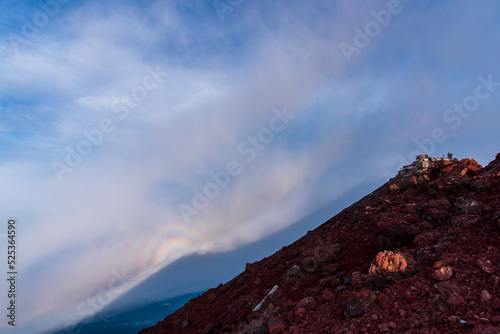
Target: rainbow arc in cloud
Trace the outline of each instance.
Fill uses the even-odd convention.
[[[213,242],[208,235],[204,233],[202,229],[182,223],[176,223],[172,224],[166,224],[157,228],[152,232],[150,237],[145,240],[136,247],[132,253],[133,255],[129,262],[127,270],[128,273],[137,273],[130,283],[129,287],[132,288],[144,280],[150,277],[166,266],[185,256],[192,254],[202,254],[213,248]]]

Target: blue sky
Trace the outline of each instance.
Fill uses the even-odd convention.
[[[213,1],[40,1],[3,1],[0,5],[0,182],[2,189],[1,219],[17,218],[19,228],[19,313],[15,332],[3,321],[0,330],[22,333],[61,326],[88,315],[88,298],[101,297],[98,308],[107,304],[169,264],[187,255],[229,251],[261,239],[288,226],[355,187],[375,182],[383,183],[418,152],[439,156],[451,150],[457,158],[472,157],[484,164],[492,160],[499,150],[500,55],[500,4],[494,0],[480,1],[314,1],[232,2],[235,6],[215,8]],[[109,286],[117,272],[127,277],[126,284]],[[347,55],[342,44],[358,50]],[[454,104],[466,106],[454,111]]]

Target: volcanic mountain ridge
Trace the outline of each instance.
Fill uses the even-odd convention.
[[[233,333],[279,334],[342,333],[500,333],[500,153],[495,160],[484,168],[472,159],[434,162],[425,172],[417,170],[399,174],[381,187],[293,243],[261,261],[246,265],[246,269],[232,280],[209,290],[152,327],[139,333],[184,333],[188,334]]]

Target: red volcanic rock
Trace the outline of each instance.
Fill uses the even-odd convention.
[[[317,306],[317,304],[316,300],[312,297],[307,297],[298,302],[297,307],[299,308],[303,308],[307,310],[315,310]]]
[[[297,308],[295,311],[295,316],[296,318],[300,318],[306,314],[307,312],[308,311],[304,308]]]
[[[404,238],[408,236],[410,229],[410,225],[407,221],[401,220],[392,220],[388,219],[390,220],[385,220],[378,222],[377,226],[381,233],[386,236],[390,239],[395,238],[395,239],[400,238]]]
[[[412,255],[398,252],[395,253],[391,251],[385,251],[379,253],[376,258],[374,263],[371,266],[369,270],[369,276],[380,276],[386,278],[400,279],[415,274],[416,270],[416,262]]]
[[[462,305],[466,303],[465,299],[460,295],[456,293],[454,293],[448,298],[447,303],[451,306],[458,306]]]
[[[366,286],[366,285],[369,280],[369,276],[359,271],[356,271],[351,274],[350,281],[350,285],[352,289],[361,289]]]
[[[359,292],[355,292],[351,294],[348,300],[344,301],[342,305],[343,307],[344,315],[349,318],[361,315],[366,312],[369,307],[376,301],[377,297],[372,291],[366,289]]]
[[[433,277],[438,280],[441,281],[448,280],[452,277],[453,273],[453,271],[451,267],[447,266],[446,267],[442,267],[434,272]]]
[[[287,275],[288,277],[292,277],[295,276],[300,273],[300,267],[296,265],[294,265],[288,270]]]
[[[488,291],[484,290],[483,290],[481,294],[481,300],[482,302],[486,302],[490,301],[492,297],[491,296]]]
[[[435,223],[441,223],[447,220],[451,216],[450,211],[452,206],[447,198],[440,198],[438,199],[432,199],[427,203],[426,214],[425,216],[428,221]]]
[[[316,258],[312,257],[307,257],[303,259],[302,259],[300,263],[300,266],[303,271],[307,273],[311,274],[315,272],[319,269],[319,265],[320,265]]]
[[[452,257],[448,257],[450,258],[442,259],[440,260],[435,263],[434,266],[435,269],[439,269],[446,266],[450,265],[456,262],[456,259]]]
[[[301,253],[300,268],[306,273],[311,274],[321,269],[324,265],[328,265],[332,263],[335,259],[340,250],[340,246],[335,244],[333,245],[323,245],[308,249]]]
[[[484,175],[500,175],[500,152],[498,155],[497,153],[496,159],[488,164],[489,165],[484,168]]]
[[[219,334],[232,333],[240,334],[377,333],[500,333],[500,154],[485,169],[472,159],[450,162],[435,162],[424,172],[417,171],[399,175],[292,244],[263,260],[246,265],[245,271],[230,281],[206,292],[150,328],[144,329],[141,333]],[[279,287],[263,301],[265,297],[275,286]],[[261,309],[253,311],[261,301]]]
[[[206,299],[208,303],[213,303],[216,299],[217,295],[213,292],[211,292],[206,295]]]
[[[426,246],[430,246],[435,244],[436,240],[438,240],[442,235],[438,232],[437,232],[433,230],[432,231],[428,231],[421,234],[416,237],[415,238],[413,242],[416,246],[421,246],[419,247]]]
[[[484,272],[487,273],[491,274],[495,272],[495,270],[490,260],[486,259],[479,259],[477,262],[478,267]]]
[[[280,334],[284,332],[286,327],[286,323],[281,320],[272,318],[269,322],[269,326],[268,326],[270,334]]]
[[[323,300],[328,301],[334,300],[335,299],[335,295],[333,293],[330,289],[324,289],[322,293],[322,296]]]
[[[482,325],[480,324],[476,326],[475,326],[473,330],[470,332],[473,334],[500,334],[500,328],[486,325]]]

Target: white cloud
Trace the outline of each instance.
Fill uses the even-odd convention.
[[[18,152],[1,151],[6,157],[0,165],[0,177],[4,187],[2,217],[16,216],[23,225],[21,237],[23,271],[39,278],[27,277],[23,293],[26,324],[44,319],[60,325],[60,319],[78,318],[77,305],[107,286],[111,271],[126,269],[136,283],[170,262],[191,253],[228,250],[256,240],[287,226],[316,208],[366,180],[382,180],[390,156],[413,147],[412,141],[426,128],[443,125],[439,117],[442,110],[469,89],[469,85],[444,87],[442,95],[433,93],[444,85],[438,72],[415,73],[415,68],[406,68],[406,47],[412,60],[418,59],[431,32],[419,35],[420,20],[426,13],[406,11],[348,66],[337,45],[353,39],[353,28],[371,18],[369,10],[383,8],[384,1],[371,3],[343,1],[339,3],[276,2],[272,4],[250,3],[233,12],[232,27],[219,22],[215,12],[207,12],[204,19],[189,17],[189,11],[176,10],[175,4],[159,2],[137,11],[137,6],[118,7],[87,3],[63,14],[37,43],[16,52],[0,51],[0,70],[3,74],[0,89],[7,105],[0,112],[7,125],[2,125],[2,136],[26,150]],[[178,203],[192,200],[194,187],[201,188],[210,180],[210,173],[223,169],[230,160],[240,161],[243,170],[189,225],[181,220]],[[64,182],[59,183],[51,167],[52,161],[65,162],[66,146],[76,147],[85,138],[81,131],[96,129],[103,118],[111,118],[114,127],[72,173],[64,175]],[[280,110],[284,107],[298,116],[249,164],[238,151],[238,145],[268,126],[275,107]],[[113,103],[142,84],[150,66],[170,74],[122,119],[113,109]],[[428,50],[446,61],[461,44],[453,42],[453,51],[433,43]],[[471,62],[470,67],[461,70],[460,77],[474,80],[478,66]],[[436,25],[440,7],[430,14],[429,32]],[[19,123],[27,133],[21,138],[10,133]],[[494,117],[493,107],[486,105],[480,117]],[[420,60],[411,65],[419,70],[430,65]],[[369,173],[343,175],[349,170]],[[380,57],[382,51],[393,59]],[[201,8],[195,3],[191,13]],[[461,24],[454,16],[453,25]]]

